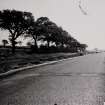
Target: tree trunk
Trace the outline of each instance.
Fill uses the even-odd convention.
[[[16,47],[15,44],[16,46],[16,42],[13,36],[11,40],[12,48],[12,54],[16,53],[15,52]]]
[[[38,50],[37,40],[35,38],[34,42],[35,40],[34,45],[37,52]]]
[[[47,41],[47,46],[49,49],[50,43],[50,41]]]
[[[64,43],[62,41],[61,45],[62,49],[64,47]]]
[[[4,43],[3,45],[5,49],[6,45],[6,44]]]
[[[56,47],[58,47],[59,43],[57,42],[55,42]]]
[[[37,36],[32,35],[32,36],[34,40],[34,49],[32,49],[36,52],[38,52],[38,47],[37,40]]]
[[[12,53],[14,54],[15,53],[15,49],[16,47],[14,42],[12,42]]]

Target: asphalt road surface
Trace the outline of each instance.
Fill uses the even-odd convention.
[[[78,57],[57,63],[39,67],[36,68],[23,71],[11,76],[6,78],[2,80],[0,80],[0,105],[55,105],[53,104],[62,105],[104,105],[105,97],[105,53],[99,53],[97,54],[91,54],[79,57]]]

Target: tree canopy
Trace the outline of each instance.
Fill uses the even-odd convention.
[[[9,39],[12,45],[12,51],[14,54],[15,50],[15,45],[17,44],[16,40],[18,37],[23,35],[26,34],[27,31],[29,27],[33,24],[34,20],[34,19],[31,13],[29,12],[25,12],[14,10],[7,10],[9,9],[1,11],[0,12],[0,28],[4,30],[8,30],[10,34],[9,35]]]
[[[30,37],[34,40],[34,49],[36,50],[38,49],[38,45],[37,41],[47,42],[47,48],[49,48],[52,43],[55,44],[56,48],[66,48],[73,49],[75,51],[79,51],[77,50],[83,51],[85,50],[87,46],[86,44],[82,44],[79,42],[74,38],[65,30],[52,21],[47,17],[41,17],[39,18],[35,21],[33,16],[32,13],[28,12],[13,10],[7,10],[9,9],[0,11],[0,26],[1,30],[8,30],[9,32],[9,39],[12,46],[12,51],[14,54],[15,50],[16,44],[19,44],[19,42],[17,42],[17,39],[21,36],[23,36],[27,38]]]

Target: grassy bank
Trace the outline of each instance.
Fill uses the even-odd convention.
[[[72,57],[79,56],[79,54],[73,53],[59,53],[45,54],[31,54],[21,53],[17,53],[14,55],[8,55],[8,53],[6,57],[6,55],[2,56],[4,55],[1,56],[0,69],[0,73],[2,73],[10,70],[13,69],[19,68],[30,65],[39,64],[50,61],[58,60],[67,58]]]

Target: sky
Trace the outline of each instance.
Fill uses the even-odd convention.
[[[35,20],[40,17],[43,16],[48,16],[51,21],[55,22],[58,26],[62,26],[63,28],[64,29],[68,31],[71,35],[72,36],[78,40],[79,42],[84,43],[88,45],[88,49],[92,49],[96,48],[101,49],[105,49],[105,11],[105,0],[0,0],[0,10],[7,9],[13,9],[30,12],[34,14]],[[5,31],[0,31],[0,40],[8,38],[8,33]]]

